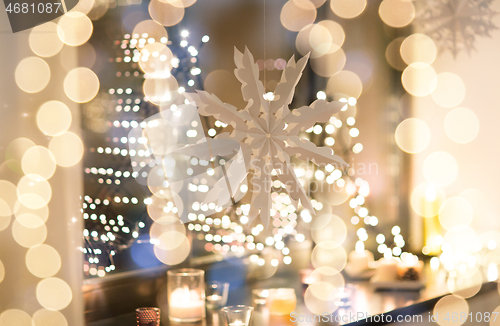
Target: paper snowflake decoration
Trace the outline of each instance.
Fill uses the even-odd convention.
[[[247,104],[245,108],[239,110],[232,105],[223,102],[216,96],[204,91],[186,94],[188,99],[195,102],[201,115],[213,117],[232,127],[232,131],[222,132],[215,138],[235,140],[240,143],[245,158],[247,173],[250,173],[251,208],[248,216],[250,222],[260,214],[262,222],[267,226],[270,218],[270,210],[272,206],[271,193],[273,178],[277,178],[283,185],[296,208],[300,202],[306,209],[315,212],[304,188],[297,178],[291,160],[291,156],[306,162],[310,161],[319,166],[331,164],[338,167],[347,165],[342,158],[333,154],[333,150],[328,147],[319,147],[306,139],[299,137],[299,133],[312,127],[317,123],[327,122],[332,116],[348,104],[335,101],[316,100],[309,106],[304,106],[294,110],[290,110],[295,88],[307,63],[308,55],[295,62],[294,56],[289,60],[273,95],[265,94],[265,89],[259,78],[259,70],[250,51],[246,48],[244,54],[235,49],[234,59],[236,64],[235,75],[242,85],[242,95]]]
[[[416,18],[414,24],[419,32],[421,32],[433,38],[440,49],[449,50],[455,58],[461,50],[465,50],[470,54],[472,50],[475,50],[474,44],[477,36],[490,36],[490,32],[498,28],[492,23],[492,19],[496,12],[491,9],[492,0],[424,0],[420,1],[416,1],[417,11]]]

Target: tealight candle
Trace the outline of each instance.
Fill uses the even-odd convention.
[[[276,289],[269,289],[269,299],[268,303],[269,307],[269,313],[272,315],[287,315],[294,311],[296,307],[297,299],[296,300],[295,290],[292,288],[280,288]]]
[[[393,258],[383,258],[379,260],[379,265],[376,271],[376,275],[373,278],[374,281],[379,282],[389,282],[396,281],[398,277],[397,260]]]
[[[366,250],[356,250],[349,253],[348,262],[349,260],[349,267],[350,271],[354,274],[358,274],[368,269],[370,264],[374,261],[374,258],[372,253]]]
[[[232,306],[221,308],[222,317],[226,320],[227,325],[232,326],[249,326],[251,321],[254,308],[247,306],[240,305],[236,306]]]
[[[205,317],[205,295],[204,272],[205,271],[193,269],[182,269],[178,270],[168,271],[168,284],[169,318],[174,321],[179,322],[192,322],[200,320]]]

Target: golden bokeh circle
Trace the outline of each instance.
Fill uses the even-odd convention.
[[[33,228],[29,228],[25,227],[15,220],[12,226],[12,233],[15,241],[20,245],[26,248],[30,248],[42,244],[45,240],[47,236],[47,229],[44,223],[38,227]]]
[[[9,217],[16,212],[17,206],[16,208],[16,203],[18,198],[17,187],[9,181],[4,180],[0,180],[0,199],[2,203],[0,206],[0,217]]]
[[[48,84],[51,76],[49,65],[42,59],[38,57],[27,57],[19,62],[15,70],[15,79],[16,83],[20,89],[28,93],[35,93],[39,92],[45,88]]]
[[[326,89],[328,95],[336,94],[340,96],[358,98],[361,94],[363,89],[363,85],[361,80],[358,75],[353,72],[347,70],[343,70],[331,77],[328,81]]]
[[[365,10],[367,4],[367,0],[330,0],[330,6],[333,12],[338,16],[345,19],[349,19],[357,17]]]
[[[34,326],[68,326],[68,323],[65,317],[61,312],[44,309],[40,309],[33,314],[33,318]]]
[[[163,38],[168,38],[168,33],[164,26],[160,25],[160,24],[153,20],[143,20],[136,25],[133,30],[132,35],[133,37],[137,37],[141,38],[145,35],[149,38],[155,39],[155,41],[159,41]]]
[[[46,179],[41,176],[33,175],[29,175],[21,178],[17,185],[17,189],[18,199],[20,203],[29,208],[34,209],[38,209],[48,204],[51,198],[52,194],[52,190],[49,184]]]
[[[411,206],[414,211],[419,215],[427,218],[436,216],[439,214],[439,210],[442,204],[446,199],[446,194],[444,190],[429,183],[423,183],[415,187],[411,195]]]
[[[347,261],[347,255],[345,249],[339,244],[333,241],[325,241],[316,245],[313,250],[311,256],[311,261],[314,268],[326,267],[330,267],[335,269],[339,271],[343,270]]]
[[[437,54],[437,48],[433,40],[429,36],[422,34],[417,33],[409,36],[403,41],[400,48],[401,56],[405,63],[409,65],[415,63],[432,64],[436,58]]]
[[[480,127],[479,120],[476,115],[473,111],[467,108],[460,107],[452,110],[447,114],[445,118],[444,125],[445,131],[448,137],[453,141],[457,143],[462,144],[468,143],[475,139],[479,133]]]
[[[67,132],[59,136],[55,137],[50,140],[48,148],[53,154],[55,158],[57,165],[65,167],[75,166],[81,159],[83,157],[84,147],[81,139],[75,134],[71,132]]]
[[[176,7],[169,3],[159,0],[151,0],[148,7],[149,13],[152,19],[158,23],[164,26],[173,26],[179,23],[183,18],[186,10],[182,7]]]
[[[401,56],[401,45],[405,39],[404,37],[398,37],[390,42],[386,49],[385,54],[386,59],[390,66],[395,69],[399,71],[403,71],[407,66],[407,64],[406,64]]]
[[[316,282],[324,282],[332,284],[335,288],[343,288],[345,285],[345,280],[341,272],[331,267],[324,266],[316,269],[312,272],[310,278]]]
[[[29,314],[22,310],[16,309],[10,309],[3,311],[0,315],[0,325],[3,326],[33,326],[33,322],[32,319]]]
[[[340,72],[344,68],[346,61],[346,56],[344,51],[341,48],[336,51],[332,53],[327,53],[317,58],[312,58],[310,62],[311,67],[314,72],[318,75],[324,77],[331,77]]]
[[[22,138],[17,138],[11,142],[9,144],[6,149],[5,153],[5,157],[7,165],[11,170],[19,174],[23,174],[21,163],[21,161],[25,151],[31,147],[36,146],[36,144],[32,141],[30,139],[21,137]]]
[[[465,198],[461,197],[451,197],[446,200],[441,206],[439,212],[439,220],[441,225],[447,230],[457,226],[468,226],[471,224],[473,217],[473,208]]]
[[[61,259],[59,254],[56,249],[51,246],[45,244],[41,244],[30,248],[27,253],[25,259],[26,265],[29,271],[34,275],[40,278],[45,278],[54,276],[61,268]]]
[[[57,24],[51,22],[47,22],[43,24],[35,27],[31,31],[29,37],[29,44],[32,51],[39,56],[44,57],[52,57],[60,52],[64,45],[57,33]]]
[[[59,101],[48,101],[41,105],[37,113],[37,124],[39,129],[45,134],[51,136],[58,136],[62,134],[68,130],[71,124],[72,120],[72,116],[70,111],[68,107],[63,103]]]
[[[325,214],[315,218],[313,223],[311,226],[311,235],[315,243],[320,243],[326,241],[333,241],[338,244],[342,244],[345,240],[347,236],[347,228],[345,223],[339,216],[332,214]]]
[[[288,0],[282,8],[280,15],[280,20],[283,26],[288,30],[297,32],[299,31],[308,25],[314,23],[317,13],[315,5],[308,0]]]
[[[437,315],[440,317],[437,321],[438,325],[443,326],[459,326],[463,324],[465,320],[458,318],[449,318],[447,319],[440,316],[450,316],[455,315],[460,316],[462,312],[466,317],[469,312],[469,306],[466,300],[460,297],[453,295],[447,295],[442,298],[438,301],[434,307],[433,311],[433,315]]]
[[[144,72],[148,74],[147,78],[166,78],[170,76],[170,72],[172,68],[172,60],[174,56],[172,52],[165,44],[156,42],[148,45],[141,49],[141,57],[139,60],[139,66]]]
[[[401,150],[408,153],[413,154],[421,152],[427,148],[430,143],[431,139],[431,133],[430,129],[426,123],[422,120],[415,118],[409,118],[404,120],[400,123],[396,129],[395,134],[396,143]]]
[[[176,265],[182,263],[189,255],[191,248],[190,242],[188,238],[184,235],[178,232],[176,232],[177,237],[175,238],[181,241],[177,246],[174,246],[172,250],[164,250],[158,246],[154,246],[154,253],[158,260],[167,265]]]
[[[143,86],[143,90],[149,101],[157,105],[167,105],[173,103],[179,94],[178,90],[179,86],[176,79],[172,76],[166,78],[149,78],[145,79]]]
[[[435,90],[437,82],[437,76],[435,71],[432,66],[422,63],[413,63],[406,68],[403,72],[402,77],[402,82],[403,86],[407,92],[414,96],[421,97],[431,94]]]
[[[429,182],[434,184],[438,186],[446,186],[452,183],[456,178],[458,174],[458,165],[454,157],[450,154],[446,152],[442,151],[438,151],[431,154],[425,159],[423,166],[423,172],[425,179]]]
[[[162,0],[162,1],[170,4],[175,7],[182,8],[186,8],[193,5],[196,1],[197,0]]]
[[[58,23],[57,33],[62,42],[68,45],[73,46],[79,46],[83,44],[88,41],[92,34],[93,30],[93,26],[92,22],[88,16],[78,11],[70,11],[63,15],[60,19]]]
[[[341,48],[345,40],[345,34],[344,30],[341,25],[336,22],[329,20],[324,20],[316,24],[314,24],[309,35],[309,43],[313,51],[313,57],[317,57],[329,53],[333,53]]]
[[[481,288],[483,282],[483,278],[482,274],[480,270],[476,270],[472,275],[463,275],[459,274],[455,277],[448,278],[447,282],[448,290],[453,294],[459,297],[464,298],[470,298],[477,294]]]
[[[49,214],[49,210],[48,206],[44,206],[38,209],[32,209],[27,207],[23,205],[18,201],[16,204],[16,209],[15,216],[17,221],[23,226],[29,228],[35,228],[40,226],[46,222],[48,218]]]
[[[51,277],[53,278],[46,278],[42,280],[37,284],[36,291],[36,295],[37,299],[41,306],[48,310],[52,310],[56,311],[61,310],[65,308],[69,305],[72,300],[72,291],[69,285],[63,280],[59,278]]]
[[[379,14],[383,22],[388,25],[392,27],[399,28],[406,26],[411,23],[415,16],[415,8],[412,1],[404,0],[383,0],[379,8]]]
[[[186,233],[185,227],[181,220],[177,216],[173,215],[165,215],[159,218],[157,218],[155,222],[151,225],[149,233],[151,239],[158,239],[164,234],[168,232],[175,232],[182,233],[184,236]]]
[[[46,148],[42,146],[35,146],[27,150],[24,154],[21,162],[23,171],[27,177],[35,176],[35,182],[39,176],[47,180],[51,178],[55,172],[56,168],[56,164],[54,155]]]
[[[99,90],[100,85],[99,80],[96,74],[91,70],[87,68],[83,67],[79,67],[69,71],[65,78],[63,86],[66,96],[73,101],[77,103],[85,103],[91,101],[97,94]]]
[[[447,108],[451,108],[461,104],[465,97],[466,90],[465,85],[461,78],[457,75],[453,73],[448,72],[444,72],[437,75],[437,79],[436,86],[431,95],[431,96],[435,103],[442,107]]]
[[[334,312],[338,308],[339,296],[339,289],[330,283],[326,282],[315,282],[309,286],[306,290],[304,294],[304,302],[308,310],[312,313],[316,315],[330,314]]]

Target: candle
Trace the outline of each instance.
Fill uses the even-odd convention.
[[[190,290],[186,287],[182,288],[178,288],[173,291],[170,296],[169,307],[169,313],[170,317],[175,319],[182,320],[195,320],[200,319],[204,317],[205,307],[204,301],[198,292],[194,290]]]
[[[234,322],[229,324],[229,326],[246,326],[245,323],[244,324],[241,320],[237,320]]]
[[[370,264],[374,261],[374,258],[372,253],[366,250],[356,250],[349,253],[349,271],[354,274],[358,274],[368,269]]]

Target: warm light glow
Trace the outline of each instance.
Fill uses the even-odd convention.
[[[25,206],[32,209],[38,209],[48,204],[51,198],[52,194],[52,190],[49,183],[43,177],[35,175],[30,175],[29,177],[27,176],[22,177],[18,183],[17,188],[18,198],[21,203]]]
[[[72,116],[70,111],[68,107],[63,103],[59,101],[48,101],[43,104],[40,108],[37,113],[37,123],[38,127],[41,131],[47,135],[52,136],[58,136],[62,134],[68,130],[71,124],[72,120]]]
[[[401,122],[396,129],[395,136],[396,142],[400,149],[408,153],[414,154],[422,151],[426,149],[430,143],[431,139],[431,133],[429,128],[426,123],[422,120],[415,118],[408,118]]]
[[[84,14],[80,12],[76,11],[70,11],[65,14],[59,19],[57,32],[60,39],[66,44],[72,46],[79,46],[83,44],[88,41],[92,34],[93,30],[93,25],[91,20]]]
[[[452,110],[446,115],[444,123],[445,131],[448,137],[452,140],[457,143],[462,144],[468,143],[475,139],[479,133],[480,127],[479,120],[475,113],[471,110],[463,107],[459,107]]]
[[[27,150],[24,154],[21,162],[22,164],[22,169],[28,178],[32,178],[33,177],[35,181],[40,177],[44,178],[46,180],[50,179],[53,175],[56,169],[56,164],[54,155],[46,148],[41,146],[35,146]]]
[[[345,19],[349,19],[354,18],[360,15],[365,9],[367,4],[367,0],[331,0],[330,5],[333,12],[338,16]]]
[[[429,182],[439,186],[446,186],[452,183],[456,178],[458,174],[458,165],[454,157],[450,154],[446,152],[441,151],[439,152],[435,152],[429,155],[425,160],[423,166],[423,172],[425,179]]]
[[[282,8],[280,16],[280,20],[283,26],[288,30],[297,32],[306,26],[310,24],[314,23],[317,13],[316,8],[313,3],[307,0],[288,0]]]
[[[329,20],[324,20],[313,26],[309,35],[309,43],[312,49],[314,50],[313,57],[321,56],[327,53],[332,53],[340,49],[344,42],[345,38],[345,33],[341,25],[333,21]]]
[[[329,95],[336,94],[343,95],[349,97],[353,97],[357,99],[362,94],[363,86],[361,80],[355,73],[347,70],[343,70],[333,76],[328,80],[326,93]]]
[[[415,8],[412,1],[402,0],[383,0],[379,8],[379,14],[383,22],[389,26],[398,28],[403,27],[411,23],[415,15]]]
[[[71,289],[67,283],[63,279],[53,277],[44,279],[39,282],[36,288],[36,295],[37,299],[41,306],[49,310],[61,310],[65,308],[69,305],[72,300],[72,293]]]
[[[39,56],[44,57],[52,57],[60,52],[64,45],[57,33],[58,24],[51,22],[47,22],[43,24],[35,27],[31,30],[29,38],[29,44],[32,51]]]
[[[35,228],[29,228],[25,227],[18,222],[14,220],[12,227],[12,233],[15,241],[20,245],[24,247],[29,248],[42,244],[45,240],[47,235],[47,229],[45,224]]]
[[[439,220],[441,224],[444,228],[448,230],[456,226],[469,226],[472,221],[473,217],[473,211],[472,207],[467,200],[461,197],[452,197],[448,199],[441,205],[439,213]]]
[[[467,316],[469,312],[469,306],[466,300],[457,296],[453,295],[447,295],[439,300],[436,304],[433,310],[433,315],[445,316],[447,313],[450,316],[455,315],[460,316],[461,314]],[[460,326],[464,322],[459,320],[452,321],[452,319],[446,320],[443,318],[438,318],[437,323],[441,326]]]
[[[405,63],[409,65],[415,63],[420,63],[429,64],[433,63],[436,58],[437,54],[437,50],[436,46],[434,42],[429,36],[422,34],[412,34],[403,41],[400,48],[401,56]]]
[[[31,247],[28,251],[25,258],[27,267],[30,272],[34,275],[40,278],[45,278],[53,276],[58,272],[61,267],[61,259],[58,252],[52,247],[43,243],[42,245]]]
[[[314,314],[320,315],[333,313],[338,307],[338,302],[339,292],[338,288],[329,283],[325,282],[315,282],[308,287],[304,295],[304,302],[309,311]]]
[[[153,20],[145,20],[138,23],[134,28],[132,34],[133,38],[140,38],[143,34],[147,34],[151,38],[156,39],[154,40],[159,41],[163,38],[168,39],[168,34],[166,29],[161,25]]]
[[[92,70],[83,67],[79,67],[72,70],[67,74],[64,80],[64,91],[68,98],[75,102],[80,103],[85,103],[91,101],[97,94],[99,90],[100,85],[99,80],[97,76]]]
[[[428,183],[422,183],[415,188],[412,193],[411,198],[411,206],[414,211],[419,215],[423,217],[430,218],[438,215],[441,204],[445,201],[446,197],[444,190],[433,185]],[[436,198],[431,201],[427,199],[432,197]]]
[[[34,326],[68,326],[68,323],[65,317],[61,312],[57,311],[53,311],[44,309],[40,309],[33,314],[33,318]]]
[[[457,75],[449,72],[441,73],[437,76],[437,82],[435,90],[430,94],[435,103],[445,108],[451,108],[461,104],[465,96],[465,86],[461,78]]]
[[[49,143],[49,149],[54,155],[57,165],[65,167],[75,166],[81,159],[83,155],[83,144],[80,138],[75,134],[71,132],[67,132],[59,136],[52,138]]]
[[[148,78],[144,81],[143,88],[144,93],[148,100],[157,105],[167,105],[173,103],[177,97],[179,93],[178,92],[179,86],[176,79],[172,76],[166,78],[156,79],[152,78]]]
[[[316,217],[311,227],[311,235],[315,243],[320,243],[326,241],[334,241],[335,243],[342,244],[345,240],[347,236],[347,229],[346,225],[342,219],[336,215],[329,214]]]
[[[407,92],[414,96],[421,97],[428,95],[433,92],[436,87],[437,82],[436,73],[432,66],[422,63],[413,63],[406,68],[403,72],[402,77],[402,82],[403,86]]]
[[[24,311],[17,309],[10,309],[3,311],[0,315],[0,325],[5,325],[5,326],[9,325],[15,326],[33,326],[33,322],[32,319],[29,314],[28,314]]]
[[[15,79],[16,83],[20,89],[28,93],[35,93],[39,92],[45,88],[49,82],[51,75],[49,65],[42,59],[38,57],[29,57],[20,61],[16,68],[15,73]]]
[[[0,180],[0,217],[9,217],[16,212],[16,203],[18,198],[17,195],[17,189],[15,185],[8,181],[4,180]],[[0,224],[0,230],[4,230],[1,227],[1,221]]]
[[[398,37],[390,42],[386,49],[385,54],[386,59],[390,66],[395,69],[401,71],[405,69],[407,65],[403,60],[401,56],[401,52],[400,50],[402,42],[406,39],[403,37]]]
[[[1,260],[0,263],[0,283],[4,280],[5,274],[5,268]]]
[[[165,1],[157,0],[152,0],[149,4],[148,8],[151,18],[158,23],[164,26],[173,26],[179,23],[183,18],[186,10],[182,7],[177,7]]]
[[[325,241],[317,244],[313,251],[311,255],[311,259],[312,265],[316,268],[323,267],[323,266],[335,268],[337,270],[341,271],[345,266],[347,259],[347,255],[345,249],[337,243],[332,241]]]

